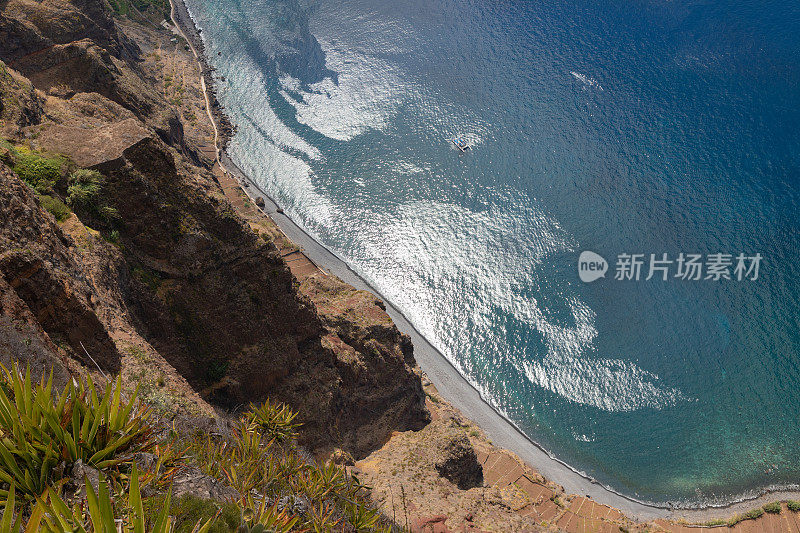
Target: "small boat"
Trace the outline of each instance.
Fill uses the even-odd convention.
[[[470,146],[467,140],[460,137],[457,137],[452,139],[453,144],[462,152],[466,152],[470,147]]]

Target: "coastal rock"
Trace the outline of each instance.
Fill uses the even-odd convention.
[[[139,76],[134,66],[117,57],[91,39],[82,39],[77,41],[54,45],[39,52],[19,58],[13,64],[14,68],[29,78],[37,89],[47,92],[54,88],[67,94],[82,93],[97,93],[122,106],[148,125],[154,128],[162,139],[179,147],[183,147],[183,127],[175,112],[154,87]]]
[[[452,482],[461,490],[465,490],[482,485],[483,481],[483,471],[476,454],[469,440],[465,434],[461,434],[448,439],[440,451],[442,457],[436,462],[435,467],[441,476]]]
[[[93,40],[118,56],[124,53],[133,54],[137,52],[135,45],[120,36],[108,11],[100,0],[49,0],[45,2],[33,0],[9,0],[4,2],[0,18],[0,56],[6,61],[15,61],[55,45],[64,44],[86,38]]]

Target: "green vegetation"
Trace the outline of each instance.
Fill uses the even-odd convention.
[[[27,531],[95,533],[118,530],[119,522],[125,532],[141,533],[251,531],[391,531],[391,527],[368,501],[366,488],[353,476],[332,462],[321,466],[307,458],[296,446],[297,429],[296,415],[284,405],[270,402],[255,406],[242,416],[229,436],[209,435],[180,436],[173,431],[159,439],[148,410],[137,403],[137,391],[124,400],[121,379],[100,389],[88,377],[79,383],[69,383],[61,393],[53,391],[52,376],[34,385],[29,370],[23,374],[15,365],[10,371],[0,365],[0,488],[0,504],[5,508],[0,524],[0,533]],[[173,500],[169,483],[176,472],[191,463],[242,495],[234,502],[217,502],[186,495]],[[78,460],[99,470],[99,484],[83,480],[86,493],[61,493]],[[132,459],[140,452],[153,453],[155,466],[141,473]],[[148,497],[142,497],[142,487],[149,486]]]
[[[236,530],[241,522],[241,512],[238,506],[232,503],[219,503],[212,500],[206,500],[187,494],[169,503],[166,495],[145,499],[143,503],[145,516],[154,518],[163,508],[169,508],[174,521],[174,533],[190,533],[199,521],[203,523],[210,521],[208,533],[225,533]],[[146,526],[152,527],[155,522],[152,518],[148,518]]]
[[[268,399],[261,407],[251,405],[248,417],[248,430],[260,432],[268,439],[280,442],[288,441],[296,438],[298,435],[296,431],[300,424],[293,422],[297,415],[284,405],[272,403]]]
[[[158,290],[163,281],[158,272],[144,268],[140,266],[135,266],[131,268],[131,273],[135,278],[148,286],[154,292]]]
[[[742,521],[747,520],[752,520],[760,518],[764,515],[764,510],[761,508],[756,508],[744,513],[736,515],[728,520],[727,520],[726,524],[731,527],[737,524]]]
[[[49,156],[40,152],[34,151],[24,146],[17,146],[10,149],[11,154],[15,162],[12,168],[17,175],[40,194],[52,194],[57,183],[62,178],[67,162],[65,158],[58,156]]]
[[[37,192],[44,208],[53,214],[58,221],[66,220],[73,209],[79,216],[88,216],[106,223],[115,222],[119,217],[118,212],[104,201],[105,178],[97,171],[85,169],[73,170],[75,165],[62,156],[46,154],[21,145],[14,145],[4,140],[0,140],[0,147],[3,162],[11,166],[12,170],[24,181]]]
[[[39,198],[42,205],[45,209],[53,215],[58,222],[62,222],[70,216],[71,210],[59,198],[47,195],[41,195]]]
[[[67,190],[67,204],[76,210],[96,216],[105,221],[113,221],[119,217],[118,212],[103,201],[103,191],[106,179],[97,171],[85,169],[78,169],[69,176],[69,186]]]
[[[317,465],[306,461],[289,438],[295,434],[294,414],[280,404],[268,403],[246,413],[227,442],[207,436],[197,436],[190,445],[188,452],[208,475],[224,480],[247,498],[240,501],[240,507],[253,510],[253,519],[250,523],[273,523],[277,531],[290,530],[294,527],[325,532],[333,528],[349,530],[347,525],[356,531],[389,530],[378,512],[368,503],[365,487],[342,468],[332,463]],[[252,500],[253,493],[263,495],[259,501]]]
[[[154,22],[160,22],[161,19],[169,20],[171,8],[168,0],[108,0],[109,4],[113,11],[118,16],[127,16],[140,15],[145,17]]]
[[[743,514],[744,519],[756,519],[761,517],[764,513],[765,512],[761,509],[753,509]]]
[[[763,511],[768,513],[777,514],[781,512],[782,508],[780,503],[778,502],[773,502],[766,504],[762,507]]]
[[[120,379],[113,387],[110,383],[99,393],[90,377],[77,387],[70,381],[60,394],[52,390],[52,374],[48,381],[32,385],[29,370],[23,377],[16,365],[10,371],[0,364],[0,482],[15,486],[22,500],[31,501],[57,482],[63,473],[56,469],[63,460],[70,466],[79,460],[100,470],[116,479],[130,466],[134,454],[152,449],[155,444],[148,422],[149,411],[134,405],[135,398],[126,403],[122,401]],[[9,491],[0,489],[0,503],[9,498]]]
[[[800,502],[792,500],[788,500],[787,502],[786,500],[787,508],[791,511],[796,512],[800,511]]]

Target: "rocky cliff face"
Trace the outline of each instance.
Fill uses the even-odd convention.
[[[2,4],[0,15],[0,58],[10,66],[30,79],[37,89],[66,97],[79,93],[98,93],[128,109],[157,132],[162,139],[184,150],[182,123],[166,100],[142,77],[137,65],[141,58],[139,48],[119,31],[106,8],[106,4],[100,0],[8,0]]]
[[[230,207],[209,169],[193,165],[196,148],[183,139],[183,124],[137,65],[138,48],[120,33],[100,0],[9,0],[0,6],[0,59],[9,65],[0,65],[0,133],[15,144],[69,158],[51,194],[66,199],[70,183],[66,174],[75,167],[95,169],[104,175],[103,203],[116,214],[108,218],[81,209],[59,224],[43,209],[36,193],[12,173],[13,154],[9,152],[0,171],[0,349],[11,357],[40,366],[55,363],[62,373],[77,363],[111,373],[124,372],[129,353],[144,350],[176,371],[176,386],[185,383],[206,400],[225,409],[268,398],[287,402],[299,411],[304,423],[303,442],[316,449],[340,447],[360,457],[384,443],[393,431],[420,428],[429,420],[408,339],[399,333],[373,299],[358,295],[339,281],[325,276],[304,294],[270,238],[254,233]],[[367,312],[349,315],[336,312],[335,302],[352,297]]]

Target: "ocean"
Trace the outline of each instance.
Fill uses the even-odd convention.
[[[218,78],[218,97],[238,129],[229,147],[230,157],[304,229],[345,261],[389,300],[444,354],[496,410],[561,460],[616,491],[645,502],[687,505],[727,502],[765,488],[800,484],[800,103],[800,3],[793,0],[554,1],[187,0]],[[578,277],[578,255],[589,249],[608,261],[605,276],[588,284]],[[680,277],[679,256],[699,255],[700,279]],[[450,141],[455,135],[467,139],[472,147],[463,154]],[[622,267],[642,262],[640,276]],[[738,269],[740,253],[750,271]]]

